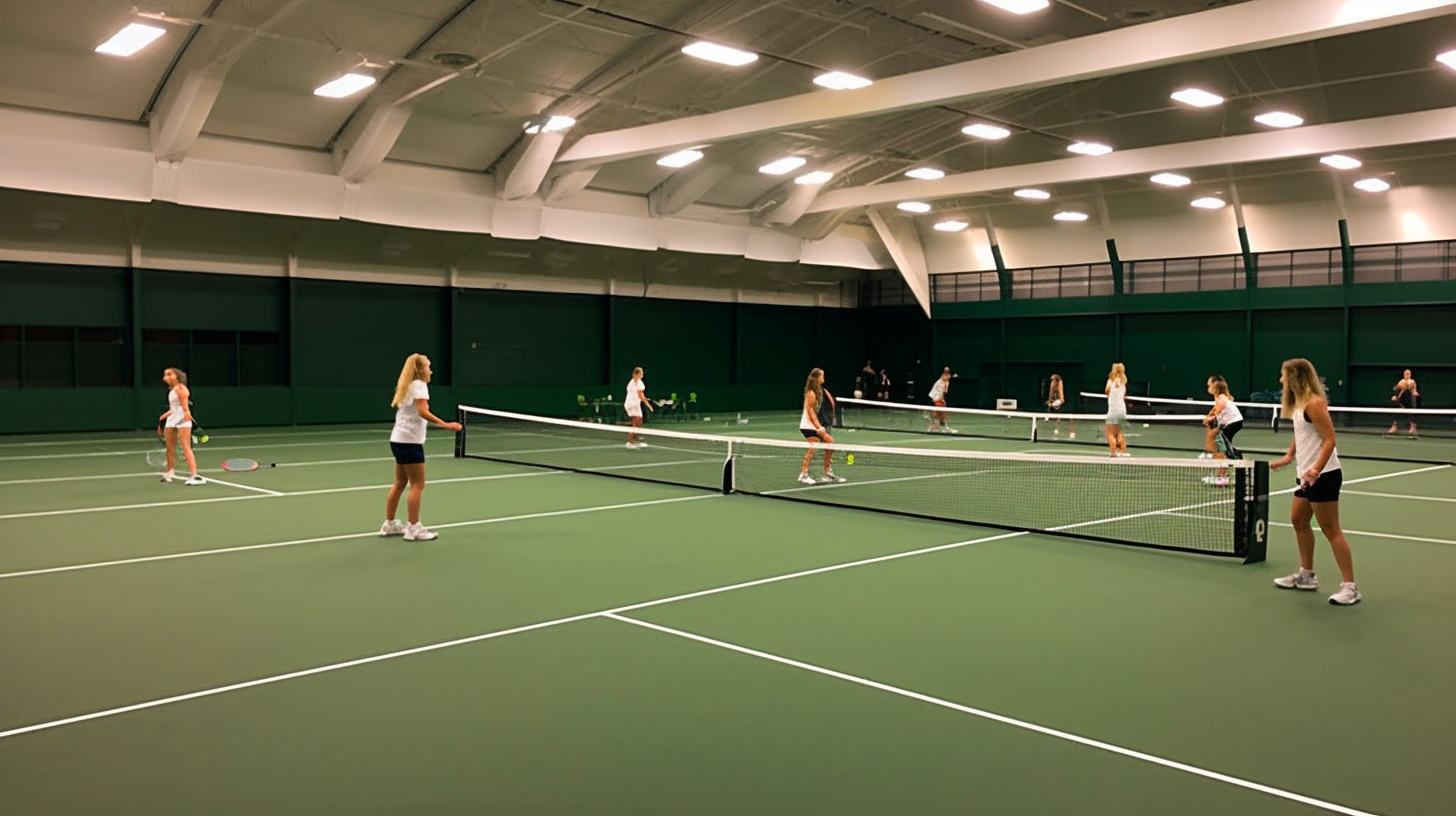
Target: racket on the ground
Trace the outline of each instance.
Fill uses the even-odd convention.
[[[233,472],[250,472],[259,469],[259,463],[255,460],[244,458],[230,458],[225,460],[221,463],[221,467],[226,471]]]

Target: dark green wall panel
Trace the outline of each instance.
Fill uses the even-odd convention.
[[[431,356],[436,380],[448,385],[449,355],[447,320],[448,289],[308,280],[297,280],[297,335],[295,339],[298,369],[294,373],[294,384],[303,387],[372,385],[391,392],[405,358],[416,351]]]
[[[1309,358],[1328,382],[1332,399],[1341,401],[1345,378],[1343,311],[1339,309],[1307,309],[1303,310],[1282,310],[1253,313],[1252,368],[1250,382],[1234,386],[1234,395],[1246,399],[1251,391],[1279,391],[1280,368],[1283,361],[1295,357]]]
[[[737,306],[738,321],[737,379],[742,384],[784,383],[800,387],[813,367],[824,367],[832,391],[848,394],[852,389],[853,376],[852,351],[836,345],[832,336],[822,336],[816,310],[811,308],[748,304]],[[845,377],[849,378],[847,382],[838,382]]]
[[[1388,365],[1394,367],[1411,367],[1434,364],[1456,365],[1456,305],[1424,305],[1416,306],[1361,307],[1351,311],[1351,359],[1363,365]]]
[[[455,349],[460,384],[473,385],[509,384],[532,385],[571,381],[592,382],[600,379],[604,366],[605,303],[600,296],[485,290],[463,290],[458,295]]]
[[[129,284],[126,271],[120,269],[24,264],[0,264],[0,325],[77,326],[113,327],[127,325]]]
[[[1121,354],[1131,381],[1149,383],[1151,395],[1181,397],[1205,394],[1207,377],[1215,373],[1224,374],[1235,394],[1247,393],[1249,380],[1248,365],[1248,341],[1244,312],[1209,312],[1202,313],[1146,314],[1126,315],[1122,317]],[[1106,372],[1089,372],[1089,378],[1102,377]]]
[[[636,365],[645,368],[651,395],[661,396],[670,391],[683,392],[711,385],[724,385],[732,383],[733,334],[734,330],[733,303],[614,297],[612,303],[611,360],[610,383],[613,389],[622,390]]]
[[[287,280],[281,278],[141,270],[142,305],[140,318],[143,328],[179,328],[281,331],[285,328],[284,289]]]

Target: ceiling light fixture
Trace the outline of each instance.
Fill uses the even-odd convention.
[[[770,175],[782,175],[797,169],[806,163],[806,159],[799,157],[786,157],[774,161],[759,168],[759,172]]]
[[[873,84],[871,80],[844,72],[832,71],[816,76],[813,81],[814,83],[831,90],[852,90],[867,87]]]
[[[1190,202],[1191,206],[1201,209],[1212,210],[1222,209],[1226,204],[1222,199],[1210,196],[1196,199]]]
[[[1437,61],[1456,71],[1456,49],[1439,54],[1436,58]]]
[[[95,48],[95,53],[123,57],[131,56],[147,46],[167,32],[163,28],[136,23],[132,23],[124,27],[105,42]]]
[[[1202,108],[1220,105],[1225,101],[1222,96],[1197,88],[1185,88],[1174,92],[1169,96],[1174,100],[1193,107]]]
[[[720,64],[736,67],[752,63],[758,59],[758,54],[707,41],[699,40],[681,48],[682,53],[704,60]]]
[[[1043,190],[1032,188],[1017,189],[1014,193],[1016,197],[1028,200],[1032,200],[1043,201],[1051,198],[1051,194]]]
[[[926,167],[918,167],[905,172],[904,175],[908,177],[923,180],[938,180],[945,176],[945,172],[938,169]]]
[[[1062,211],[1054,214],[1053,219],[1062,222],[1082,222],[1087,221],[1089,217],[1087,213],[1076,211]]]
[[[830,171],[813,171],[796,178],[795,183],[801,185],[815,185],[822,184],[832,179],[834,174]]]
[[[314,95],[331,98],[344,98],[350,96],[374,85],[377,81],[374,77],[362,74],[348,73],[320,86],[313,91]]]
[[[543,123],[529,124],[524,131],[529,134],[550,133],[563,131],[575,125],[576,121],[572,116],[552,115]]]
[[[984,3],[1015,14],[1026,14],[1048,8],[1051,0],[980,0]]]
[[[1357,159],[1339,154],[1333,154],[1321,157],[1320,162],[1329,167],[1339,170],[1355,169],[1362,166],[1362,162]]]
[[[923,202],[915,201],[899,202],[896,207],[903,211],[915,213],[922,213],[929,212],[932,208],[930,204]]]
[[[977,123],[962,128],[962,133],[974,137],[987,140],[999,140],[1007,138],[1011,133],[1009,129],[994,125],[982,123]]]
[[[672,153],[657,160],[656,164],[663,167],[678,168],[690,165],[702,159],[704,154],[700,151],[691,149],[686,149]]]
[[[956,219],[942,220],[933,225],[933,229],[944,232],[960,232],[965,230],[970,226],[967,221]]]
[[[1112,147],[1105,144],[1094,142],[1075,142],[1067,147],[1067,151],[1070,152],[1088,156],[1098,156],[1105,155],[1113,151]]]
[[[1172,187],[1181,187],[1189,185],[1192,181],[1187,177],[1176,173],[1163,172],[1154,175],[1150,177],[1150,181],[1160,185]]]
[[[1259,115],[1254,118],[1256,122],[1270,127],[1279,128],[1295,127],[1303,124],[1304,120],[1300,117],[1294,114],[1282,111],[1276,111]]]
[[[1387,182],[1381,179],[1371,177],[1354,182],[1353,186],[1357,189],[1371,193],[1377,193],[1384,192],[1390,189],[1391,185]]]

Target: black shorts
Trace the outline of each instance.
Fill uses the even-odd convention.
[[[1235,436],[1242,428],[1244,424],[1243,420],[1240,420],[1221,426],[1224,438],[1231,444]]]
[[[424,445],[417,443],[399,443],[390,441],[390,447],[397,464],[404,465],[425,464],[425,459]]]
[[[1299,487],[1294,493],[1295,497],[1302,498],[1312,503],[1331,502],[1338,501],[1342,485],[1342,471],[1338,469],[1321,474],[1314,484],[1308,487]]]
[[[801,432],[805,439],[819,439],[821,431],[817,430],[800,428]]]

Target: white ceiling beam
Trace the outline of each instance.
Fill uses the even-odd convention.
[[[1120,151],[1100,157],[1079,157],[952,175],[936,181],[912,180],[823,192],[807,210],[811,213],[879,205],[908,200],[931,200],[970,196],[1014,189],[1149,175],[1162,171],[1245,164],[1456,138],[1456,107],[1421,112]]]
[[[153,153],[159,161],[180,161],[195,143],[219,95],[228,72],[257,37],[256,33],[277,22],[309,0],[236,0],[222,5],[210,19],[227,25],[204,26],[186,49],[167,83],[149,120]]]
[[[732,166],[722,162],[709,162],[703,166],[683,169],[673,174],[648,192],[648,208],[650,216],[661,217],[677,214],[698,200],[733,172]]]
[[[334,146],[333,154],[338,173],[347,182],[360,183],[376,170],[388,156],[408,122],[413,111],[413,106],[390,104],[374,105],[350,122]]]
[[[868,215],[872,225],[889,253],[896,267],[927,317],[931,314],[928,265],[920,238],[912,222],[906,219],[887,219],[883,213],[876,209],[869,209]]]
[[[560,156],[561,164],[598,164],[829,121],[880,115],[969,99],[1046,87],[1212,57],[1269,48],[1431,18],[1456,9],[1456,0],[1254,0],[1241,4],[1110,31],[1020,51],[892,77],[856,91],[822,91],[695,116],[585,136]]]
[[[565,134],[561,132],[525,135],[517,148],[510,150],[497,168],[496,178],[500,180],[499,193],[501,198],[508,201],[525,199],[535,195],[545,179],[555,157],[564,141]]]
[[[545,197],[546,203],[558,203],[582,193],[598,173],[597,167],[584,170],[568,173],[551,179],[547,186]]]

